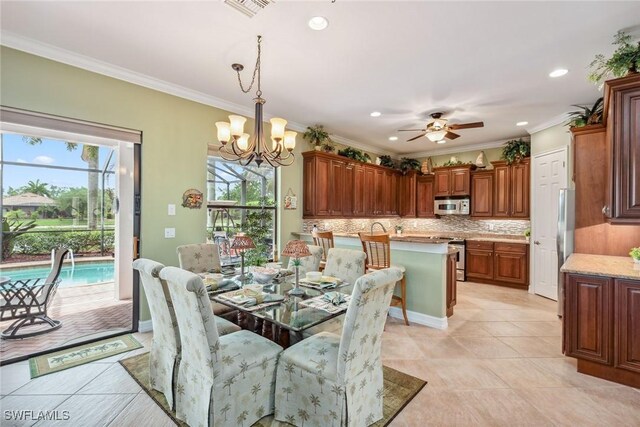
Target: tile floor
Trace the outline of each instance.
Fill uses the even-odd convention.
[[[84,337],[108,331],[116,332],[130,330],[132,313],[131,300],[118,300],[114,298],[115,284],[112,282],[104,284],[59,288],[49,311],[49,316],[53,319],[62,321],[63,326],[55,331],[40,336],[19,340],[0,340],[0,360],[5,361],[64,345],[69,342]],[[6,329],[15,320],[0,321],[0,330]]]
[[[388,322],[383,341],[383,356],[385,364],[430,382],[393,422],[391,426],[517,426],[521,425],[544,426],[640,426],[640,390],[576,373],[574,360],[563,357],[560,352],[561,322],[556,318],[555,303],[522,291],[469,283],[459,283],[458,302],[448,330],[441,331],[416,325],[407,327],[392,318]],[[30,381],[27,361],[0,368],[0,425],[5,426],[29,426],[35,422],[18,422],[5,419],[6,411],[22,409],[70,411],[68,421],[34,423],[39,426],[171,426],[172,422],[127,374],[116,361],[146,350],[141,349],[64,371]],[[150,345],[152,334],[134,334],[144,345]]]

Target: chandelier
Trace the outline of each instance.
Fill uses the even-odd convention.
[[[248,165],[252,162],[259,166],[264,162],[273,167],[292,165],[294,158],[293,150],[295,146],[297,132],[284,130],[288,121],[280,118],[274,118],[270,119],[271,127],[270,147],[264,137],[263,106],[266,101],[262,98],[261,83],[261,36],[258,36],[257,58],[250,85],[245,89],[239,73],[245,68],[242,64],[232,64],[233,70],[237,72],[238,82],[243,93],[248,93],[257,82],[257,88],[255,101],[255,122],[253,135],[244,132],[244,126],[247,118],[237,115],[229,115],[229,122],[216,122],[217,137],[221,145],[219,152],[223,159],[233,161],[237,161],[244,166]]]

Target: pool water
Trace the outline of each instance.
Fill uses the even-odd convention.
[[[59,278],[61,281],[59,287],[69,287],[95,284],[105,282],[109,282],[114,280],[114,261],[101,262],[76,263],[74,268],[66,262],[63,266]],[[5,276],[10,278],[12,282],[18,280],[24,280],[38,278],[46,278],[50,271],[50,266],[44,267],[36,267],[14,268],[8,269],[0,268],[0,276]]]

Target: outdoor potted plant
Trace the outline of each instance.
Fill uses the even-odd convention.
[[[603,117],[603,97],[599,97],[591,107],[587,106],[573,105],[575,107],[579,108],[580,110],[569,113],[569,121],[565,124],[572,128],[577,128],[602,123]]]
[[[502,158],[505,159],[507,164],[518,163],[524,158],[528,157],[530,154],[530,142],[519,138],[520,139],[508,141],[505,145],[502,154]]]
[[[316,124],[315,126],[309,126],[303,135],[303,139],[304,139],[313,144],[317,151],[321,150],[325,144],[334,147],[329,143],[331,142],[328,131],[324,130],[324,126]]]
[[[596,55],[595,59],[591,62],[590,66],[592,70],[588,77],[590,81],[598,84],[610,76],[616,78],[625,76],[630,73],[636,73],[640,68],[640,42],[636,43],[632,41],[632,37],[623,31],[619,31],[614,37],[614,41],[612,44],[617,46],[617,49],[609,59],[605,59],[605,56],[601,54]]]
[[[630,250],[629,254],[636,264],[640,264],[640,247],[635,247]]]

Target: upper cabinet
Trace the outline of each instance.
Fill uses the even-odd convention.
[[[607,131],[607,176],[608,180],[606,202],[602,212],[609,218],[612,223],[640,223],[640,74],[634,74],[627,77],[611,80],[605,82],[604,118]]]
[[[520,218],[529,218],[530,166],[530,158],[525,158],[521,162],[508,165],[503,161],[497,161],[491,162],[494,167],[493,217]]]
[[[410,171],[404,175],[399,177],[400,181],[400,189],[398,209],[399,209],[399,215],[405,217],[416,217],[416,212],[417,204],[416,206],[417,186],[417,171]]]
[[[470,171],[475,169],[475,165],[463,165],[461,166],[443,167],[435,168],[434,197],[451,196],[470,196]]]
[[[310,218],[320,217],[333,218],[367,217],[384,216],[399,216],[402,176],[398,171],[375,165],[366,164],[333,154],[313,151],[303,153],[303,218]]]
[[[416,207],[416,216],[422,218],[430,218],[435,217],[434,208],[434,197],[435,179],[433,175],[417,176]]]
[[[493,187],[494,175],[493,171],[483,171],[481,172],[474,172],[471,176],[471,192],[472,196],[471,201],[471,217],[493,217]]]

